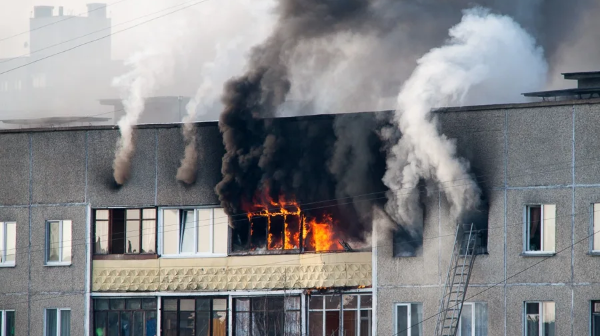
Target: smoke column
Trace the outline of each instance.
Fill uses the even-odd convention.
[[[123,103],[125,114],[118,122],[119,129],[121,135],[117,143],[117,148],[113,164],[113,174],[116,184],[123,185],[130,176],[131,162],[135,150],[134,135],[134,126],[138,121],[144,109],[145,99],[154,93],[157,89],[171,78],[174,66],[174,55],[180,51],[179,43],[180,30],[170,30],[164,34],[157,34],[156,40],[149,44],[144,51],[132,55],[125,64],[133,68],[127,73],[114,79],[113,84],[121,89],[125,97]]]
[[[418,220],[417,214],[422,211],[418,203],[419,196],[415,188],[421,179],[433,181],[444,193],[450,205],[451,221],[457,221],[467,212],[474,209],[479,201],[480,190],[470,175],[468,163],[457,157],[455,143],[439,132],[437,122],[432,113],[432,108],[459,104],[496,103],[512,101],[523,92],[538,89],[544,85],[547,69],[541,48],[536,47],[535,40],[529,35],[510,17],[492,14],[487,9],[476,8],[465,11],[461,22],[449,30],[449,39],[444,46],[433,49],[418,60],[418,65],[403,87],[397,98],[397,111],[394,115],[393,122],[403,135],[388,153],[387,168],[383,181],[390,189],[390,198],[385,208],[398,223],[410,227]]]

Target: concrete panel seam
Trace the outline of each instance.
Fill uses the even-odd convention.
[[[503,288],[504,300],[504,332],[505,336],[507,332],[507,297],[506,293],[507,275],[507,212],[507,196],[508,176],[507,178],[508,170],[508,110],[505,110],[504,140],[504,207],[504,236],[503,240],[504,256],[503,260],[504,266],[504,284]]]
[[[29,153],[29,202],[28,213],[29,219],[28,223],[29,227],[29,233],[28,256],[28,291],[27,304],[28,316],[27,335],[30,336],[31,326],[31,266],[31,257],[32,235],[32,208],[31,206],[33,198],[33,159],[32,140],[32,136],[30,133],[28,137]]]
[[[573,184],[572,193],[572,212],[571,216],[572,228],[571,260],[571,283],[575,282],[574,281],[574,261],[575,239],[575,187],[576,183],[575,178],[575,143],[576,139],[575,130],[575,124],[576,116],[575,111],[575,107],[573,104],[572,111],[572,186]],[[574,332],[574,289],[575,288],[571,287],[571,336],[573,336]]]

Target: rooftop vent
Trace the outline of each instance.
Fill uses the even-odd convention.
[[[35,18],[52,17],[54,7],[52,6],[34,6],[34,16]]]
[[[594,72],[586,72],[564,73],[562,74],[565,80],[577,80],[577,88],[557,90],[536,92],[524,93],[523,95],[527,97],[536,97],[541,98],[545,101],[548,100],[583,99],[600,98],[600,71]]]

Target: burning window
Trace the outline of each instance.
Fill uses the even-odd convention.
[[[530,252],[555,252],[555,213],[556,205],[532,205],[526,207],[526,226],[525,251]]]
[[[98,209],[94,211],[94,254],[151,254],[156,253],[156,209],[152,208],[146,209]]]
[[[293,336],[301,336],[301,308],[299,296],[266,296],[262,297],[242,298],[234,298],[234,336],[276,336],[280,335]]]
[[[344,246],[340,242],[334,231],[334,219],[330,214],[324,213],[314,215],[303,212],[296,201],[284,201],[276,202],[271,200],[267,205],[256,204],[247,208],[251,209],[247,214],[246,218],[239,218],[232,232],[232,252],[251,251],[312,251],[319,252],[344,250]]]
[[[308,336],[346,335],[351,336],[370,336],[372,324],[372,298],[371,294],[338,294],[334,295],[316,295],[310,296],[309,301]]]
[[[162,218],[160,230],[162,234],[161,251],[162,255],[216,254],[223,255],[227,255],[227,241],[229,217],[227,216],[222,208],[199,208],[171,209],[167,208],[161,210],[161,214]]]

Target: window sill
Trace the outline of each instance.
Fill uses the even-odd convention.
[[[160,255],[161,260],[162,259],[192,259],[211,258],[222,258],[227,257],[227,254],[177,254],[175,255]]]
[[[587,253],[587,255],[592,256],[600,256],[600,251],[591,251]]]
[[[157,259],[159,255],[155,254],[108,254],[106,255],[93,255],[93,260],[142,260]]]
[[[73,264],[69,262],[67,263],[47,263],[43,266],[48,267],[68,267],[72,265]]]
[[[519,255],[522,257],[551,257],[556,255],[556,252],[524,252]]]
[[[14,263],[0,263],[0,268],[12,268],[16,267],[16,263],[12,262]]]

